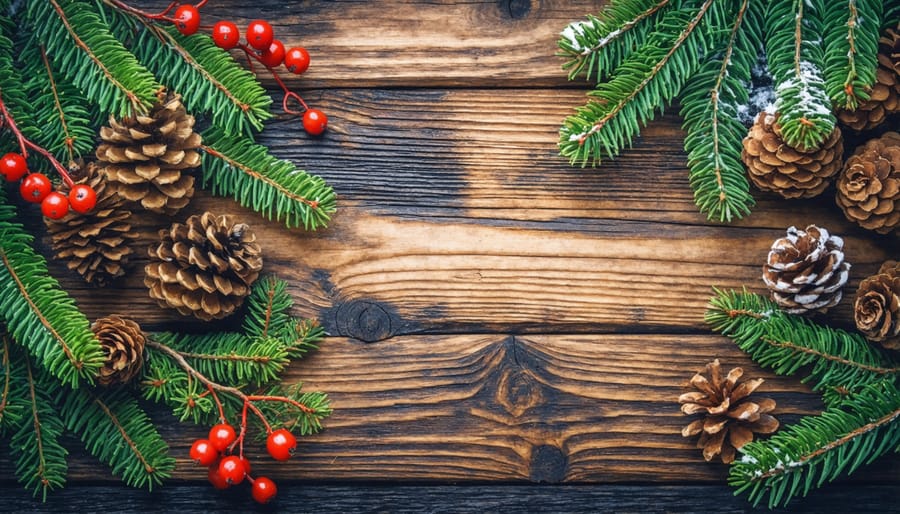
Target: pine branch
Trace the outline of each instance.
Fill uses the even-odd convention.
[[[847,8],[832,6],[824,13],[823,30],[825,45],[825,88],[833,104],[837,107],[854,111],[860,102],[869,99],[869,90],[875,81],[876,77],[879,30],[880,20],[883,6],[881,0],[842,0]]]
[[[0,272],[0,313],[14,339],[27,348],[41,366],[67,386],[75,387],[85,382],[91,383],[105,360],[103,351],[90,329],[90,324],[69,296],[49,274],[45,260],[31,248],[32,238],[17,222],[14,208],[6,203],[6,191],[0,187]]]
[[[291,318],[278,333],[277,336],[284,345],[284,349],[292,359],[300,358],[310,351],[318,349],[317,343],[323,339],[325,335],[325,330],[317,321],[303,319]]]
[[[26,406],[23,401],[24,396],[17,394],[13,394],[13,383],[22,383],[26,379],[22,376],[20,364],[23,360],[12,361],[11,356],[13,342],[1,325],[0,327],[0,435],[5,434],[8,429],[13,426],[18,426],[26,410]]]
[[[28,94],[24,87],[22,77],[14,66],[14,50],[13,43],[9,37],[13,31],[14,25],[11,19],[0,12],[0,101],[4,104],[11,114],[23,135],[31,139],[39,136],[40,132],[31,119],[33,108],[28,99]],[[23,152],[10,130],[0,130],[0,150],[6,151]],[[40,169],[41,162],[30,162],[36,169]],[[3,118],[0,114],[0,125],[3,125]]]
[[[824,8],[821,0],[793,0],[789,1],[769,2],[766,17],[766,46],[769,68],[775,79],[776,102],[775,107],[779,115],[779,123],[784,141],[792,147],[805,151],[817,148],[834,130],[836,121],[822,75],[825,60],[822,46],[818,39],[822,32],[822,19]]]
[[[276,385],[255,396],[269,398],[283,398],[288,399],[304,407],[300,408],[293,404],[287,404],[285,409],[285,402],[267,402],[259,404],[261,410],[269,420],[277,420],[274,424],[290,427],[303,436],[310,435],[322,430],[322,421],[332,413],[329,399],[325,393],[317,392],[302,392],[302,384],[296,383],[287,387]]]
[[[684,145],[688,155],[688,163],[695,204],[711,219],[728,222],[748,214],[754,202],[741,158],[742,140],[746,131],[738,117],[738,109],[747,104],[749,95],[750,70],[757,57],[757,50],[761,45],[756,29],[760,23],[761,3],[743,0],[733,23],[730,37],[720,58],[707,60],[686,85],[680,99],[682,105],[681,114],[684,119],[683,127],[687,132]]]
[[[287,282],[271,276],[267,276],[257,281],[252,288],[250,296],[245,300],[246,314],[242,325],[244,333],[250,336],[261,337],[269,337],[270,327],[283,327],[288,325],[290,320],[289,312],[293,304],[293,300],[287,290]],[[278,337],[275,333],[271,335]]]
[[[302,226],[310,231],[326,225],[335,209],[336,198],[333,189],[322,179],[298,169],[290,162],[278,159],[269,154],[267,149],[244,138],[229,136],[218,129],[213,128],[203,133],[204,149],[202,176],[203,185],[216,195],[232,197],[242,205],[258,212],[271,220],[284,221],[288,228]]]
[[[862,465],[869,464],[877,458],[896,449],[900,444],[900,394],[893,380],[884,380],[867,386],[840,406],[830,406],[821,415],[804,417],[798,424],[784,428],[768,440],[749,443],[740,450],[745,455],[732,465],[728,482],[737,488],[736,493],[747,492],[754,506],[766,499],[770,508],[786,504],[794,497],[807,494],[812,490],[843,475],[849,475]]]

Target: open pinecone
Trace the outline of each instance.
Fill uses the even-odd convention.
[[[882,137],[870,140],[864,145],[856,150],[852,156],[848,158],[838,179],[836,200],[848,219],[857,223],[864,228],[885,234],[900,226],[900,132],[887,132]]]
[[[828,186],[832,177],[840,170],[843,152],[843,140],[840,130],[836,127],[829,137],[818,148],[807,151],[793,148],[786,144],[781,136],[781,129],[777,122],[778,115],[765,112],[761,112],[743,141],[742,159],[748,170],[749,178],[759,189],[776,193],[785,198],[812,198],[822,193]]]
[[[776,303],[789,313],[803,314],[815,311],[824,312],[829,308],[839,303],[842,297],[842,288],[848,280],[850,264],[844,260],[843,241],[840,237],[830,235],[826,229],[810,225],[804,231],[792,226],[788,228],[786,237],[780,238],[773,243],[763,269],[763,279]]]
[[[869,340],[880,344],[887,349],[900,350],[900,262],[894,261],[886,261],[880,268],[877,274],[867,278],[861,282],[857,291],[854,306],[854,316],[856,325],[860,332]]]
[[[184,224],[174,223],[169,230],[160,230],[161,243],[150,248],[150,263],[145,266],[145,284],[149,289],[150,294],[161,306],[174,308],[184,315],[193,315],[204,321],[223,318],[233,313],[250,293],[250,286],[258,277],[263,264],[260,247],[255,241],[255,235],[246,224],[234,222],[232,216],[216,216],[207,212],[201,215],[190,216]]]
[[[856,110],[838,110],[837,117],[843,124],[857,131],[869,130],[882,124],[889,116],[900,113],[900,27],[893,29],[888,29],[879,40],[878,66],[876,74],[876,81],[871,90],[869,99],[860,103]]]
[[[143,362],[143,352],[145,344],[145,337],[137,322],[115,315],[95,320],[91,327],[106,355],[106,359],[98,374],[97,379],[98,384],[105,386],[128,383],[140,373]]]
[[[72,172],[75,183],[85,183],[93,188],[97,196],[95,209],[85,214],[71,211],[61,219],[44,218],[52,243],[52,247],[58,260],[66,263],[67,267],[81,275],[87,283],[102,287],[125,274],[133,251],[133,241],[139,236],[132,229],[129,219],[132,213],[124,208],[124,200],[108,184],[103,174],[98,167],[91,163]],[[63,184],[61,192],[68,194],[68,188]]]
[[[141,203],[144,208],[153,212],[173,215],[188,204],[194,192],[194,177],[184,171],[199,166],[201,157],[197,150],[201,143],[201,136],[193,131],[194,117],[186,113],[179,94],[170,94],[159,101],[147,115],[139,115],[118,121],[110,117],[110,127],[101,127],[100,136],[103,142],[96,150],[96,156],[103,166],[110,182],[114,184],[119,194],[128,200]]]
[[[776,408],[776,402],[768,398],[750,400],[749,396],[763,383],[763,379],[739,381],[743,374],[742,368],[733,368],[723,377],[720,361],[716,359],[706,365],[705,371],[707,376],[697,372],[690,380],[690,384],[695,390],[681,395],[678,400],[685,415],[702,414],[702,418],[693,421],[682,430],[682,436],[687,437],[700,436],[696,446],[702,450],[706,462],[711,460],[719,454],[722,462],[727,464],[734,461],[736,451],[754,439],[754,434],[771,434],[779,428],[779,422],[770,413]]]

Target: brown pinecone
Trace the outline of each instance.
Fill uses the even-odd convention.
[[[200,155],[197,150],[201,143],[201,136],[193,131],[194,117],[185,112],[180,95],[172,94],[160,100],[147,115],[139,115],[119,121],[111,117],[109,127],[102,127],[99,134],[103,142],[97,147],[96,156],[104,168],[110,182],[114,184],[119,194],[130,201],[140,202],[143,207],[150,211],[172,215],[188,204],[194,192],[194,177],[183,171],[200,165]]]
[[[106,355],[106,360],[97,377],[97,384],[105,386],[127,383],[140,373],[143,362],[143,353],[145,342],[144,335],[137,322],[115,315],[95,320],[91,327]]]
[[[781,129],[777,122],[778,115],[765,112],[761,112],[743,141],[742,160],[747,167],[750,180],[761,190],[774,192],[785,198],[811,198],[820,194],[828,187],[831,178],[840,170],[843,151],[843,139],[840,131],[837,127],[818,149],[804,151],[790,147],[781,138]]]
[[[869,130],[876,127],[882,123],[890,116],[900,112],[900,26],[896,29],[888,29],[879,40],[878,68],[876,74],[876,81],[871,90],[869,99],[860,103],[855,111],[841,109],[837,111],[837,117],[843,124],[857,131]]]
[[[151,262],[146,266],[145,284],[149,288],[151,297],[157,300],[161,306],[174,308],[184,315],[193,315],[200,319],[207,321],[226,317],[234,312],[250,292],[250,286],[257,278],[262,267],[261,251],[254,234],[246,224],[234,222],[231,216],[216,216],[208,212],[201,215],[190,216],[184,224],[174,223],[170,229],[160,231],[161,242],[150,249]]]
[[[857,328],[869,340],[880,344],[887,349],[900,350],[900,262],[894,261],[888,261],[883,263],[878,273],[865,279],[861,282],[857,291],[854,306],[854,316]]]
[[[72,172],[74,182],[90,185],[97,194],[96,207],[85,215],[71,210],[63,219],[55,220],[44,217],[56,258],[66,263],[68,268],[80,274],[88,284],[102,287],[125,274],[133,251],[133,241],[139,236],[132,229],[129,219],[132,213],[124,208],[124,200],[108,184],[101,170],[92,163]],[[68,188],[63,184],[61,192],[68,194]]]
[[[843,240],[839,237],[830,235],[826,229],[810,225],[805,230],[800,230],[793,226],[787,229],[787,235],[774,242],[768,255],[767,262],[763,267],[763,279],[776,303],[789,313],[802,314],[814,311],[824,312],[829,308],[839,303],[842,297],[842,288],[848,279],[850,264],[844,261]]]
[[[749,396],[763,383],[763,379],[746,380],[738,383],[743,374],[742,368],[733,368],[723,377],[720,361],[716,359],[705,366],[706,376],[700,373],[695,374],[690,381],[690,385],[696,390],[682,394],[679,398],[682,412],[687,415],[700,414],[705,416],[690,423],[682,431],[683,437],[691,437],[701,434],[696,447],[703,449],[703,455],[706,461],[712,460],[716,455],[720,455],[722,462],[727,464],[734,461],[736,450],[753,440],[755,434],[771,434],[779,428],[779,422],[770,413],[776,408],[776,402],[768,398],[750,400]]]
[[[900,226],[900,133],[888,132],[879,138],[871,140],[856,150],[852,156],[848,158],[838,179],[836,200],[848,219],[857,223],[864,228],[885,234]]]

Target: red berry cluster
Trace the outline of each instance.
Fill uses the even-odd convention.
[[[29,173],[26,160],[21,154],[13,153],[7,153],[0,160],[0,174],[9,182],[21,181],[19,188],[21,196],[29,203],[40,203],[43,215],[52,219],[59,219],[63,217],[71,210],[80,213],[87,213],[96,206],[96,193],[91,187],[85,184],[74,184],[71,188],[68,196],[53,190],[53,184],[45,174],[36,172]]]
[[[252,478],[250,461],[243,455],[242,445],[239,444],[243,438],[243,431],[239,437],[232,426],[223,422],[212,427],[207,439],[199,439],[194,442],[190,450],[190,458],[199,465],[208,467],[208,480],[217,489],[224,489],[241,483],[246,478],[251,484],[251,494],[255,501],[265,504],[277,494],[277,488],[273,480],[265,477]],[[296,449],[297,442],[293,434],[285,429],[270,431],[266,441],[267,451],[272,458],[279,461],[288,460]],[[231,453],[236,446],[240,447],[237,455]]]

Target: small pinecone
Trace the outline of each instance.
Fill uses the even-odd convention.
[[[873,129],[882,123],[890,116],[900,112],[900,27],[896,29],[888,29],[879,40],[878,66],[876,74],[876,81],[871,90],[869,99],[860,103],[856,110],[838,110],[837,115],[841,123],[855,130],[860,131]]]
[[[96,155],[104,168],[110,182],[114,184],[119,194],[128,200],[138,202],[149,211],[173,215],[188,204],[194,192],[194,177],[183,171],[200,165],[200,155],[197,150],[201,143],[201,136],[193,131],[194,117],[186,113],[178,94],[161,99],[147,115],[140,115],[119,121],[110,117],[110,127],[101,127],[100,136],[103,142],[96,150]]]
[[[97,196],[95,208],[84,215],[71,210],[63,219],[55,220],[44,217],[52,243],[56,258],[66,263],[69,269],[74,270],[82,276],[87,283],[102,287],[125,274],[133,252],[132,243],[139,235],[133,231],[129,219],[132,213],[124,208],[124,201],[108,184],[101,170],[92,163],[72,174],[76,183],[85,183],[93,188]],[[60,191],[67,195],[69,189],[63,186]],[[83,173],[83,177],[77,178],[78,173]]]
[[[143,353],[145,342],[144,334],[138,324],[131,320],[113,315],[108,317],[96,320],[91,327],[106,355],[106,360],[100,370],[97,379],[97,384],[105,386],[128,383],[140,373],[143,362]]]
[[[857,223],[864,228],[885,234],[900,226],[900,133],[888,132],[880,138],[870,140],[847,159],[842,172],[837,181],[837,202],[848,219]]]
[[[829,308],[839,303],[842,297],[842,288],[848,279],[850,264],[844,261],[843,240],[837,236],[830,235],[826,229],[810,225],[805,230],[800,230],[793,226],[787,229],[787,235],[774,242],[768,255],[767,262],[763,267],[763,279],[776,303],[789,313],[802,314],[814,311],[824,312]]]
[[[854,306],[854,316],[857,328],[869,340],[880,344],[887,349],[900,350],[900,262],[894,261],[887,261],[881,267],[877,274],[867,278],[861,282],[857,291]]]
[[[226,317],[234,312],[250,292],[250,287],[257,278],[262,267],[262,256],[254,234],[246,224],[234,222],[231,216],[216,216],[207,212],[201,215],[190,216],[184,224],[174,223],[170,229],[160,231],[161,242],[150,249],[151,262],[146,266],[145,285],[150,289],[150,294],[161,306],[174,308],[184,315],[193,315],[202,320],[207,321]]]
[[[837,127],[819,148],[808,151],[799,150],[791,147],[784,142],[781,136],[781,129],[777,122],[777,116],[766,112],[761,112],[743,141],[742,159],[748,170],[749,178],[759,189],[776,193],[785,198],[812,198],[822,193],[828,187],[831,178],[840,170],[843,151],[843,139],[840,131]]]
[[[716,359],[705,366],[706,376],[700,373],[695,374],[690,381],[690,385],[696,390],[682,394],[679,398],[682,412],[687,415],[704,414],[703,418],[693,421],[682,430],[682,436],[687,437],[701,435],[696,446],[703,450],[703,455],[706,461],[712,460],[716,455],[720,455],[722,462],[727,464],[734,461],[736,450],[753,440],[755,434],[771,434],[779,428],[779,422],[770,413],[776,408],[776,402],[768,398],[750,400],[749,396],[763,383],[763,379],[748,380],[738,383],[743,374],[742,368],[733,368],[723,377],[720,361]]]

